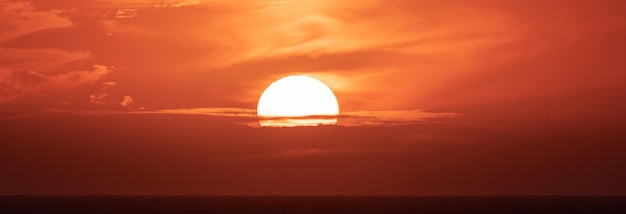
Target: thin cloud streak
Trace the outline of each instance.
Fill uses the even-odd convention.
[[[281,159],[292,159],[297,158],[316,157],[323,156],[344,155],[365,154],[373,152],[362,148],[354,148],[305,148],[291,149],[283,151],[275,152],[271,152],[264,154],[245,155],[222,157],[216,158],[217,160],[230,161],[253,160]]]
[[[98,2],[101,4],[108,5],[112,7],[123,7],[136,9],[137,8],[172,8],[197,5],[205,3],[212,2],[212,0],[99,0]]]
[[[398,110],[396,111],[359,111],[343,113],[339,115],[339,125],[346,126],[391,126],[412,124],[434,119],[441,119],[458,117],[461,114],[453,113],[435,113],[422,110]]]
[[[381,126],[392,126],[413,124],[423,122],[429,120],[451,118],[460,116],[460,114],[454,113],[435,113],[422,110],[399,110],[395,111],[358,111],[341,113],[337,116],[327,116],[299,117],[295,118],[299,120],[305,120],[309,119],[314,120],[337,118],[337,126],[354,127]],[[146,114],[177,114],[200,115],[228,117],[235,117],[249,120],[248,126],[255,127],[259,127],[259,118],[256,114],[256,110],[252,109],[238,108],[190,108],[188,109],[170,109],[147,111],[137,111],[129,113]],[[283,119],[284,120],[294,119],[294,118],[273,118],[277,120]]]

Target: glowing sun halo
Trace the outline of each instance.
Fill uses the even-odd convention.
[[[318,80],[307,76],[297,75],[282,78],[276,81],[266,88],[259,100],[257,111],[258,116],[263,118],[260,121],[262,126],[313,126],[323,124],[336,124],[336,118],[305,118],[312,116],[336,116],[339,112],[338,102],[334,94],[325,84]]]

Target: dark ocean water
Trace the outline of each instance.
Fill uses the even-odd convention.
[[[563,213],[595,213],[600,214],[605,213],[626,214],[626,197],[541,197],[519,196],[467,197],[424,197],[402,196],[0,196],[0,214],[21,213],[87,213],[91,214],[170,213],[184,214],[191,213],[288,213],[292,214],[327,213],[401,213],[432,214],[480,213],[491,214],[544,213],[548,214]]]

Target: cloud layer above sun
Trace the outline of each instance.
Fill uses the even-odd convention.
[[[470,2],[451,0],[441,2],[400,0],[396,1],[371,0],[355,2],[294,0],[284,1],[247,0],[243,1],[207,0],[138,0],[58,1],[0,1],[0,44],[2,93],[0,99],[11,112],[19,112],[19,105],[37,105],[31,109],[66,108],[72,110],[148,110],[206,108],[236,108],[253,109],[261,93],[269,83],[287,75],[304,74],[320,79],[334,91],[338,98],[341,109],[347,112],[425,109],[437,112],[456,112],[493,105],[573,96],[581,91],[623,91],[621,70],[623,50],[621,41],[626,21],[619,11],[625,4],[619,1],[578,1],[567,6],[536,1],[513,1],[503,2],[484,0]],[[94,71],[93,65],[107,67],[105,73]],[[103,90],[102,85],[113,81],[117,86]]]

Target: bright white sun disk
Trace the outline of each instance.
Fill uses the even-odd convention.
[[[336,98],[332,91],[325,84],[318,80],[307,76],[297,75],[282,78],[273,83],[264,91],[259,100],[257,111],[258,115],[264,117],[292,117],[328,115],[337,115],[339,111],[338,103]]]

